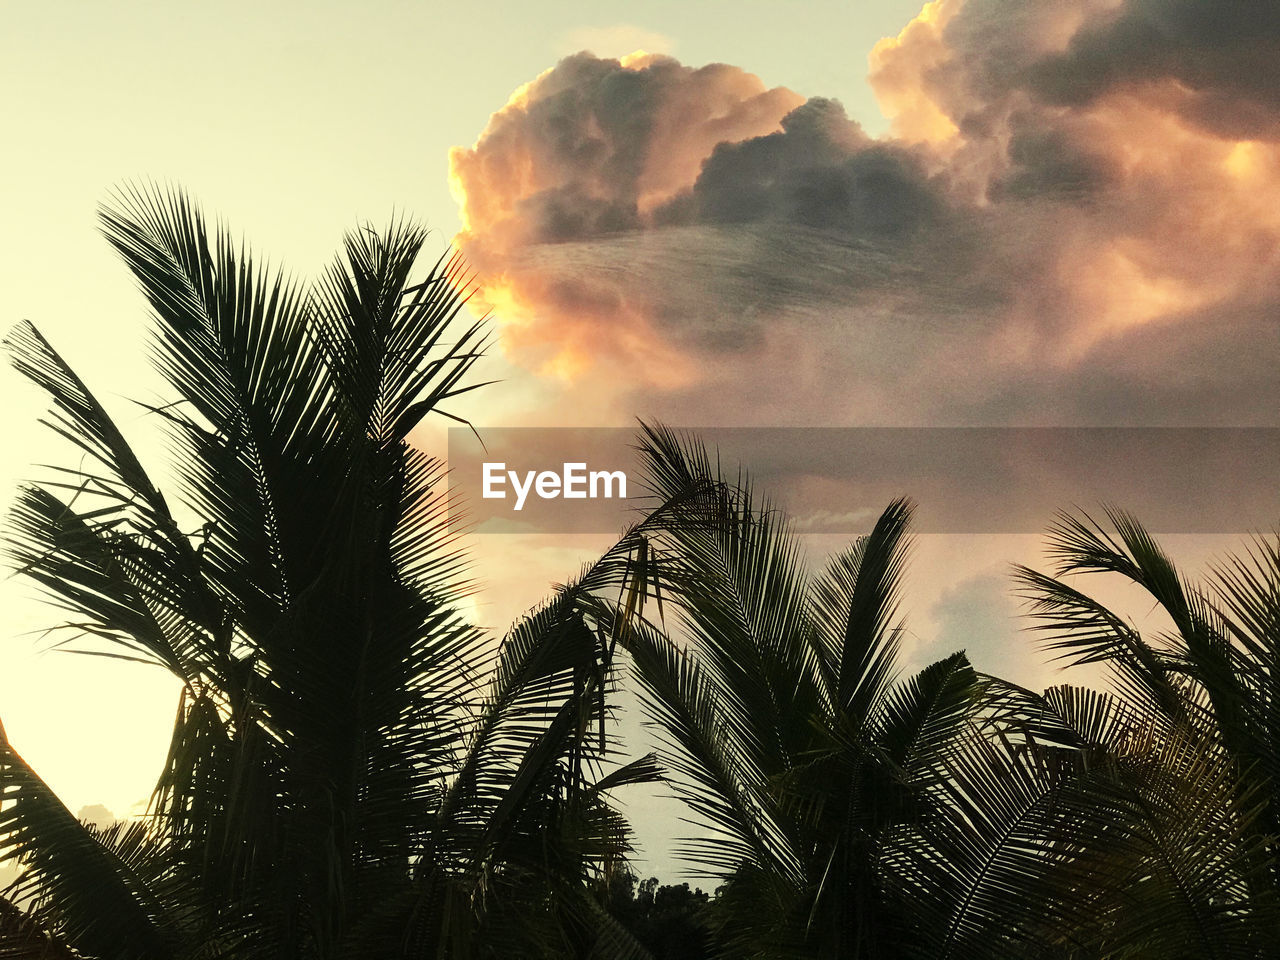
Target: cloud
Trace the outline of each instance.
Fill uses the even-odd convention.
[[[1034,644],[1022,632],[1026,624],[1019,619],[1019,611],[1008,576],[985,572],[961,581],[948,588],[935,602],[928,612],[934,624],[932,653],[965,650],[970,660],[978,670],[1002,676],[1033,686],[1044,686],[1042,659],[1036,653]]]
[[[1276,4],[1195,0],[1132,0],[1110,16],[1082,26],[1061,53],[1029,65],[1027,86],[1044,102],[1074,106],[1093,103],[1120,90],[1160,96],[1186,119],[1218,135],[1234,139],[1280,140],[1280,74],[1275,67],[1280,46],[1280,8]]]
[[[653,54],[667,54],[673,51],[675,44],[671,38],[661,33],[629,24],[616,24],[609,26],[580,27],[569,31],[558,45],[560,54],[570,54],[585,51],[600,57],[621,57],[641,51]]]
[[[79,821],[93,825],[99,829],[105,829],[115,824],[117,819],[112,811],[102,804],[84,805],[76,815]]]
[[[622,412],[703,424],[1273,424],[1280,344],[1274,325],[1280,306],[1280,92],[1271,65],[1280,55],[1279,13],[1191,0],[939,0],[871,52],[871,81],[892,124],[889,137],[871,138],[835,101],[767,87],[745,69],[721,64],[695,68],[657,54],[618,60],[572,55],[514,93],[470,148],[455,148],[450,167],[464,226],[456,240],[479,272],[481,300],[503,321],[503,342],[514,361],[563,380],[573,408],[604,419]]]

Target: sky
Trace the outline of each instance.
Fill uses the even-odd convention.
[[[163,455],[153,429],[124,399],[159,396],[142,351],[147,312],[94,226],[94,209],[126,180],[180,184],[258,251],[303,277],[318,272],[351,226],[407,211],[461,249],[477,272],[478,306],[492,311],[498,343],[487,374],[504,380],[458,410],[482,426],[626,426],[639,417],[687,426],[1277,426],[1280,284],[1280,6],[1260,0],[941,0],[930,2],[539,3],[98,3],[56,1],[11,9],[0,47],[6,149],[0,186],[3,325],[30,318],[119,414],[141,449]],[[57,654],[38,633],[54,616],[11,580],[0,598],[0,717],[14,742],[74,809],[99,805],[122,816],[146,798],[165,745],[176,690],[168,678],[128,664]],[[966,646],[981,666],[1045,684],[1059,678],[1019,633],[1006,563],[1037,559],[1035,535],[920,537],[909,594],[914,663]],[[472,602],[485,623],[504,624],[609,541],[608,536],[477,538],[477,568],[489,587]],[[41,403],[6,370],[0,480],[7,491],[58,450],[35,427]],[[1192,568],[1240,541],[1235,535],[1170,540]],[[834,502],[847,493],[837,474],[808,469],[789,486]],[[1276,516],[1241,516],[1238,530],[1272,529]],[[1183,485],[1186,503],[1215,493]],[[813,537],[815,557],[838,543]]]

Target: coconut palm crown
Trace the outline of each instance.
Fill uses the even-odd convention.
[[[441,463],[408,442],[416,424],[477,385],[471,373],[486,344],[483,322],[460,322],[467,276],[456,255],[416,270],[427,234],[407,221],[352,232],[322,280],[305,288],[260,265],[178,191],[125,189],[100,213],[101,228],[136,280],[155,317],[149,353],[175,397],[148,409],[170,436],[173,492],[163,494],[102,404],[32,324],[22,323],[7,338],[15,366],[51,397],[50,427],[79,449],[79,463],[22,490],[11,519],[10,552],[20,571],[70,614],[68,626],[83,651],[160,665],[182,684],[172,738],[147,816],[101,832],[80,824],[0,734],[0,860],[18,860],[24,869],[0,911],[0,954],[19,956],[37,941],[98,958],[558,957],[599,949],[618,958],[641,953],[587,894],[586,882],[627,850],[625,825],[606,803],[608,789],[657,776],[649,759],[603,772],[609,744],[598,732],[612,679],[603,637],[584,616],[577,599],[614,576],[608,562],[591,569],[495,643],[459,615],[455,604],[467,584]]]

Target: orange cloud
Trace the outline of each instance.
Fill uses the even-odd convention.
[[[936,70],[948,60],[950,52],[942,33],[961,5],[960,0],[933,0],[895,37],[882,39],[872,50],[869,57],[869,80],[877,95],[882,111],[891,121],[894,134],[908,141],[946,142],[958,134],[958,129],[937,100],[929,79],[930,72]]]
[[[518,90],[470,148],[452,151],[451,177],[465,226],[456,239],[482,278],[480,299],[504,322],[504,341],[516,362],[681,420],[691,412],[725,422],[1270,422],[1275,414],[1280,341],[1273,335],[1280,290],[1280,82],[1255,66],[1280,61],[1280,15],[1241,20],[1203,0],[1031,0],[1014,9],[997,0],[934,0],[898,34],[871,51],[871,81],[893,126],[891,136],[873,140],[833,102],[766,87],[741,68],[719,64],[696,69],[656,54],[613,60],[572,56]],[[1213,44],[1204,38],[1204,16],[1214,22]]]
[[[688,360],[666,345],[647,320],[650,305],[640,291],[620,291],[608,276],[596,280],[585,270],[569,284],[547,275],[544,264],[523,262],[521,256],[536,246],[653,227],[657,210],[692,187],[703,164],[719,144],[738,142],[777,130],[781,119],[804,100],[785,88],[767,89],[755,75],[723,64],[695,70],[664,56],[639,52],[618,61],[577,54],[519,88],[496,114],[472,148],[455,148],[450,154],[450,182],[464,227],[455,240],[479,272],[478,305],[491,310],[504,328],[507,347],[532,359],[536,369],[568,378],[584,374],[594,355],[635,361],[625,366],[627,376],[669,388],[691,377]]]

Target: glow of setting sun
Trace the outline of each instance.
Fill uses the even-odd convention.
[[[1238,141],[1231,147],[1223,164],[1224,169],[1236,180],[1249,180],[1259,176],[1264,170],[1265,152],[1261,144],[1255,141]]]

